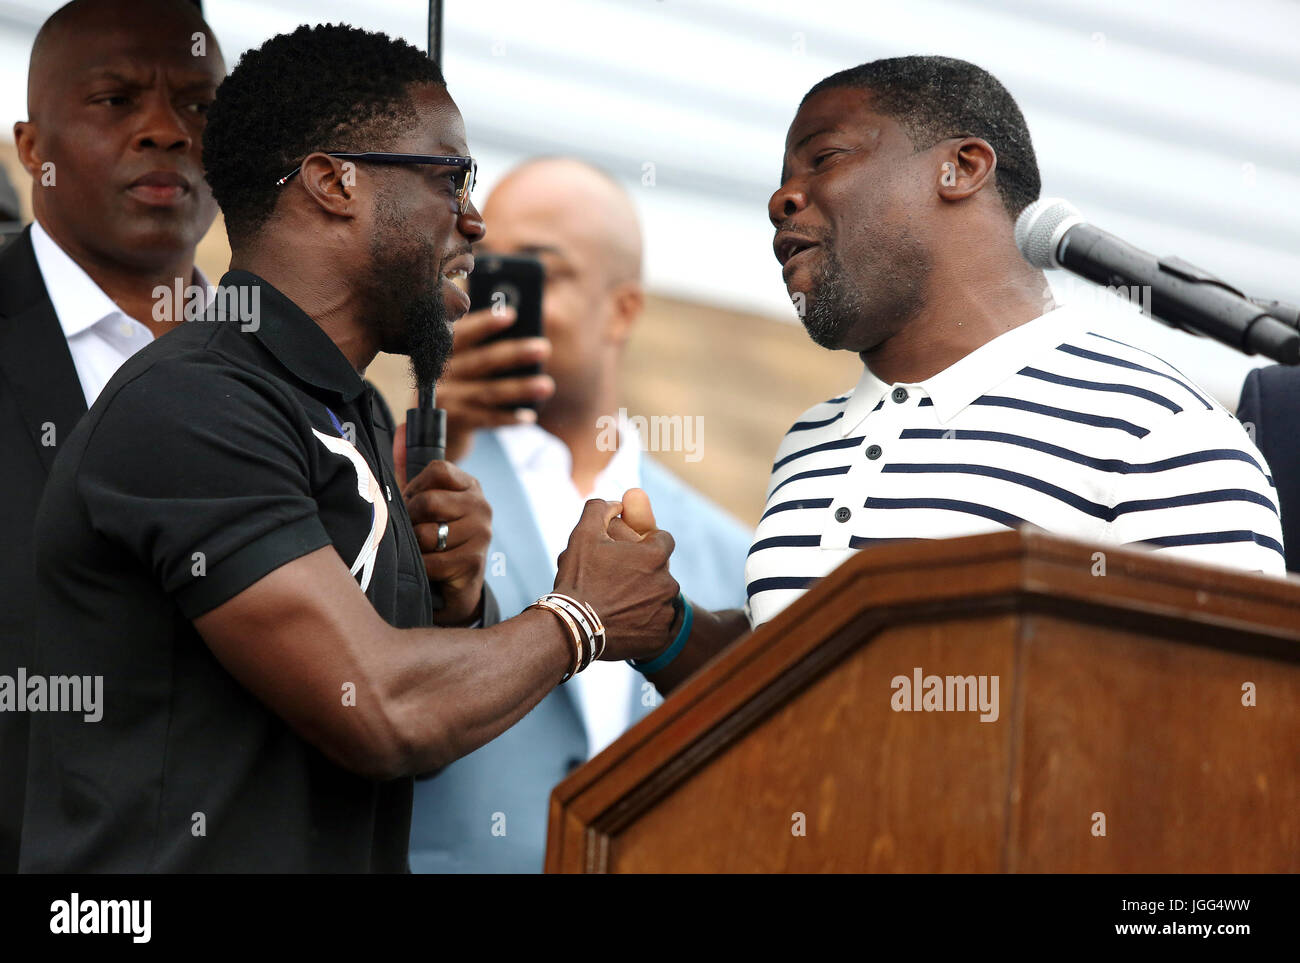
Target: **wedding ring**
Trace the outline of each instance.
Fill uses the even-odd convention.
[[[443,521],[438,524],[437,534],[438,536],[435,551],[441,552],[446,549],[449,532],[449,525]]]

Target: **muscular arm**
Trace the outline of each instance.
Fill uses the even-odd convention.
[[[489,628],[395,629],[382,620],[332,547],[325,547],[286,563],[193,621],[196,628],[227,671],[303,737],[344,768],[370,778],[385,779],[433,771],[478,748],[514,724],[561,680],[574,658],[573,642],[563,624],[550,612],[533,609]],[[591,499],[559,560],[555,589],[592,604],[607,626],[607,658],[643,658],[661,646],[673,623],[671,601],[679,589],[668,570],[672,536],[658,530],[634,541],[613,539],[606,531],[623,506]]]
[[[195,621],[195,626],[223,666],[300,735],[341,766],[360,775],[380,780],[437,769],[486,743],[514,724],[556,685],[570,665],[573,648],[555,616],[536,609],[487,629],[395,629],[379,616],[333,548],[327,546],[280,567]],[[350,683],[355,695],[345,700],[345,686]]]

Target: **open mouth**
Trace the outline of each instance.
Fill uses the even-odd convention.
[[[787,235],[778,238],[774,245],[774,251],[778,260],[783,267],[789,264],[791,260],[809,250],[819,246],[817,242],[793,235]]]
[[[783,268],[782,277],[787,286],[791,285],[794,274],[816,256],[820,248],[819,242],[794,235],[779,236],[774,245],[774,251]]]
[[[809,254],[820,249],[820,242],[784,229],[775,236],[773,243],[773,251],[783,269],[782,276],[788,287],[791,282],[792,276],[797,269],[816,254]]]
[[[474,267],[474,257],[469,254],[463,254],[450,261],[444,268],[442,273],[444,300],[449,316],[455,321],[469,310],[470,301],[467,289],[467,280]]]
[[[475,259],[471,253],[462,253],[450,260],[443,266],[442,278],[455,282],[465,282],[475,266]]]

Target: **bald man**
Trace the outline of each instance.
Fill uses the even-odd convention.
[[[491,254],[536,256],[544,267],[543,338],[481,343],[514,319],[486,311],[468,315],[456,324],[454,352],[438,391],[439,404],[449,411],[449,452],[481,485],[494,514],[487,580],[507,618],[548,590],[556,574],[556,561],[587,498],[617,498],[628,488],[643,488],[656,508],[657,522],[677,539],[670,567],[686,596],[703,605],[708,598],[739,606],[745,599],[743,570],[750,532],[645,455],[635,424],[620,417],[620,372],[628,341],[643,308],[641,233],[636,210],[626,191],[608,175],[575,159],[548,158],[529,161],[505,176],[481,209],[489,232],[480,247]],[[413,872],[539,872],[543,864],[548,797],[555,784],[658,704],[656,693],[627,663],[606,661],[555,690],[513,728],[428,781],[416,784],[410,858]],[[494,379],[490,375],[541,360],[545,374],[528,378]],[[531,409],[510,408],[529,401],[542,401],[535,421]],[[690,416],[688,412],[666,410],[633,414]]]
[[[194,264],[196,246],[214,220],[217,208],[202,174],[200,152],[205,113],[226,70],[219,46],[194,5],[186,0],[78,0],[57,10],[39,30],[30,56],[27,118],[13,127],[19,159],[33,179],[31,200],[36,221],[0,252],[0,448],[5,468],[0,496],[0,527],[6,549],[0,553],[0,871],[16,872],[25,783],[28,709],[37,708],[25,670],[30,661],[34,588],[32,524],[55,454],[118,367],[141,347],[179,325],[181,314],[154,297],[155,289],[208,288]]]

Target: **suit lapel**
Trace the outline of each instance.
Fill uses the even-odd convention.
[[[11,242],[0,256],[0,371],[11,386],[25,426],[47,473],[61,445],[86,410],[85,398],[65,336],[44,285],[30,240],[30,226],[19,238]],[[50,437],[47,426],[54,425],[53,444],[42,443]]]

